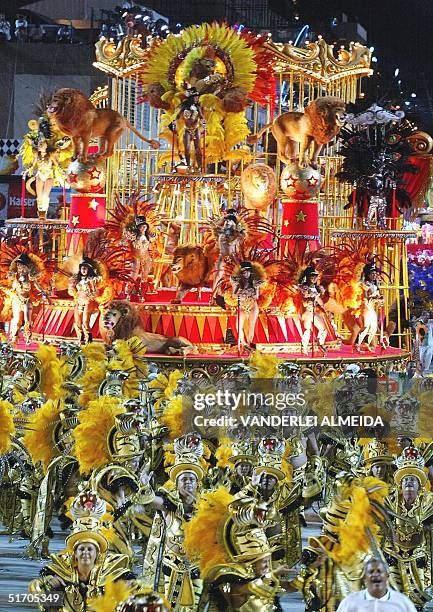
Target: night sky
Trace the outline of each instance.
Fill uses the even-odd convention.
[[[409,96],[413,92],[417,94],[417,100],[410,99],[416,103],[427,127],[433,127],[433,0],[296,0],[299,8],[302,23],[310,23],[322,32],[334,14],[337,18],[343,11],[350,17],[356,17],[368,32],[368,43],[375,47],[374,54],[379,60],[373,66],[381,75],[381,79],[385,90],[391,87],[395,69],[400,68],[401,89]]]

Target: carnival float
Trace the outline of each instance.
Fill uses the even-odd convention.
[[[110,342],[136,333],[155,354],[218,369],[257,350],[292,359],[323,372],[355,357],[378,368],[401,366],[407,358],[411,340],[406,327],[409,291],[406,243],[413,233],[403,230],[403,213],[418,208],[428,184],[430,169],[430,139],[405,118],[403,111],[375,105],[362,109],[362,82],[372,74],[370,51],[357,43],[338,50],[321,38],[303,48],[273,42],[268,38],[226,24],[206,23],[159,40],[128,35],[117,44],[103,38],[97,43],[95,67],[108,75],[109,85],[96,91],[89,100],[77,89],[60,89],[41,103],[39,120],[32,120],[22,148],[23,162],[27,169],[23,181],[34,181],[38,198],[39,219],[19,218],[7,220],[7,238],[3,242],[3,316],[9,335],[22,349],[30,348],[22,341],[58,344],[65,340]],[[71,196],[57,219],[45,218],[50,189],[55,182],[71,189]],[[33,267],[23,266],[23,257],[39,257],[50,268],[49,283],[43,288],[35,282]],[[14,329],[22,323],[25,329],[20,339]]]

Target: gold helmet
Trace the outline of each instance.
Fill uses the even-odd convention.
[[[88,542],[94,544],[100,554],[106,553],[108,545],[107,540],[101,532],[102,526],[101,520],[106,513],[106,502],[98,496],[97,492],[92,490],[83,490],[74,500],[70,509],[70,513],[74,520],[72,528],[72,532],[66,539],[66,545],[69,551],[72,553],[79,544]]]
[[[117,461],[127,461],[134,457],[143,454],[140,445],[140,437],[138,433],[138,426],[134,414],[130,413],[125,413],[116,416],[115,421],[115,425],[111,430],[108,436],[108,446],[111,457]]]
[[[395,461],[392,455],[389,451],[387,443],[379,439],[374,439],[368,443],[364,450],[364,455],[365,465],[370,468],[372,464],[382,463],[391,464]]]
[[[427,475],[424,471],[425,462],[419,451],[414,446],[409,446],[403,450],[402,454],[396,460],[397,469],[394,475],[394,482],[399,486],[404,477],[409,476],[415,476],[419,481],[422,487],[427,483]]]
[[[201,437],[198,433],[191,432],[174,440],[173,447],[175,455],[175,463],[169,470],[169,477],[174,483],[180,474],[186,472],[193,472],[200,482],[204,476],[204,470],[200,463],[200,459],[203,455],[204,449]]]
[[[283,459],[285,448],[285,441],[279,439],[275,436],[269,436],[261,439],[258,448],[258,465],[256,465],[255,470],[256,474],[259,475],[263,473],[266,473],[276,477],[280,481],[285,479],[286,475],[282,468]]]

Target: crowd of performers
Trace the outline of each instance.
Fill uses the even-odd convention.
[[[309,381],[295,364],[254,352],[246,364],[234,365],[216,380],[177,370],[163,371],[145,357],[145,349],[137,338],[114,342],[111,349],[92,342],[82,347],[72,342],[61,345],[60,352],[43,344],[35,354],[16,352],[10,344],[1,343],[0,460],[0,521],[11,537],[28,539],[27,556],[47,559],[39,576],[35,575],[29,587],[45,610],[61,595],[62,610],[73,612],[89,610],[263,611],[280,610],[279,597],[288,591],[301,591],[307,610],[334,610],[349,593],[362,590],[364,563],[373,557],[388,576],[391,588],[407,596],[417,610],[423,610],[429,598],[432,575],[433,471],[433,442],[416,431],[415,413],[428,429],[432,392],[429,379],[419,379],[417,388],[398,395],[382,394],[372,374],[352,365],[332,382]],[[398,436],[359,438],[359,428],[290,427],[268,432],[258,427],[208,427],[201,433],[191,425],[194,400],[199,389],[201,395],[224,389],[256,391],[266,378],[297,392],[304,391],[308,414],[366,414],[374,403],[377,410],[401,417]],[[59,526],[65,538],[65,550],[50,555],[50,539]],[[302,543],[305,516],[315,515],[317,534]],[[214,408],[207,406],[205,415],[212,417]]]
[[[158,214],[153,204],[133,194],[127,204],[117,202],[104,229],[90,234],[84,250],[59,264],[39,250],[39,245],[13,236],[2,243],[0,291],[3,302],[2,320],[9,323],[9,339],[15,343],[22,325],[25,342],[31,342],[33,306],[48,303],[53,295],[74,300],[74,328],[77,339],[83,344],[91,341],[91,317],[114,299],[145,302],[147,293],[155,293],[156,287],[176,288],[173,303],[179,304],[189,292],[208,288],[212,290],[211,304],[226,309],[230,307],[237,312],[237,329],[233,331],[238,338],[238,350],[247,354],[256,348],[255,338],[259,314],[272,307],[286,317],[295,319],[300,339],[300,349],[304,355],[325,356],[329,339],[341,339],[334,323],[334,315],[339,314],[346,327],[347,342],[355,353],[372,352],[389,347],[389,336],[397,329],[391,314],[398,306],[388,304],[388,314],[385,318],[383,285],[387,280],[383,273],[383,263],[367,240],[348,239],[336,248],[302,251],[297,247],[280,258],[274,229],[257,212],[242,208],[225,210],[218,216],[211,217],[203,231],[202,244],[195,246],[181,244],[177,224]],[[406,306],[402,302],[396,318],[403,322],[407,319]]]

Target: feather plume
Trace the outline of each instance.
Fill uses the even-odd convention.
[[[357,560],[359,553],[368,553],[371,547],[371,538],[379,537],[379,527],[377,519],[381,516],[371,502],[383,504],[389,492],[388,487],[384,482],[376,478],[369,476],[360,481],[355,480],[338,495],[345,502],[349,502],[349,509],[345,519],[340,525],[337,530],[339,542],[330,553],[331,558],[341,565],[346,566],[350,565]]]
[[[170,439],[173,440],[181,436],[185,433],[183,419],[184,411],[190,410],[192,407],[192,401],[190,398],[178,395],[172,398],[166,406],[163,413],[160,418],[160,422],[169,430]]]
[[[41,364],[41,380],[40,387],[42,394],[49,399],[55,400],[60,398],[63,394],[62,387],[64,380],[62,373],[63,371],[62,362],[57,355],[56,349],[54,347],[42,344],[36,353],[36,356],[39,360]]]
[[[192,520],[184,524],[184,531],[185,535],[184,546],[189,558],[193,559],[198,558],[202,577],[205,578],[208,571],[215,566],[228,562],[229,558],[222,541],[222,528],[226,519],[228,506],[235,499],[225,487],[220,487],[214,491],[202,494],[198,502],[196,512]]]
[[[278,365],[283,361],[274,356],[261,353],[258,351],[253,352],[249,359],[249,365],[256,369],[256,371],[253,376],[253,378],[264,379],[274,379],[278,377]]]
[[[225,439],[227,440],[221,441],[215,452],[215,458],[217,461],[216,466],[222,468],[228,467],[233,470],[234,464],[230,459],[233,455],[233,450],[231,441],[229,439]]]
[[[92,361],[89,360],[87,364],[87,369],[82,377],[76,382],[83,390],[79,397],[79,404],[84,407],[91,401],[98,399],[98,391],[101,384],[105,379],[107,368],[107,361],[100,362]]]
[[[15,433],[15,427],[12,415],[13,407],[11,403],[7,401],[3,400],[0,403],[0,456],[6,454],[10,450],[11,446],[11,438]]]
[[[60,401],[49,400],[28,418],[27,431],[22,440],[30,455],[34,464],[41,462],[45,471],[54,457],[59,455],[59,450],[56,446],[53,435],[55,427],[59,421],[62,406]]]
[[[115,425],[115,417],[125,412],[118,399],[111,397],[104,397],[89,402],[87,409],[80,412],[79,417],[79,423],[74,430],[73,435],[75,442],[75,455],[78,461],[81,474],[88,474],[93,470],[107,465],[111,460],[108,444],[108,435],[110,431]]]
[[[88,603],[91,609],[95,612],[113,612],[121,602],[124,602],[131,595],[133,591],[125,580],[119,580],[117,581],[112,581],[105,584],[104,591],[104,595],[89,599]]]

